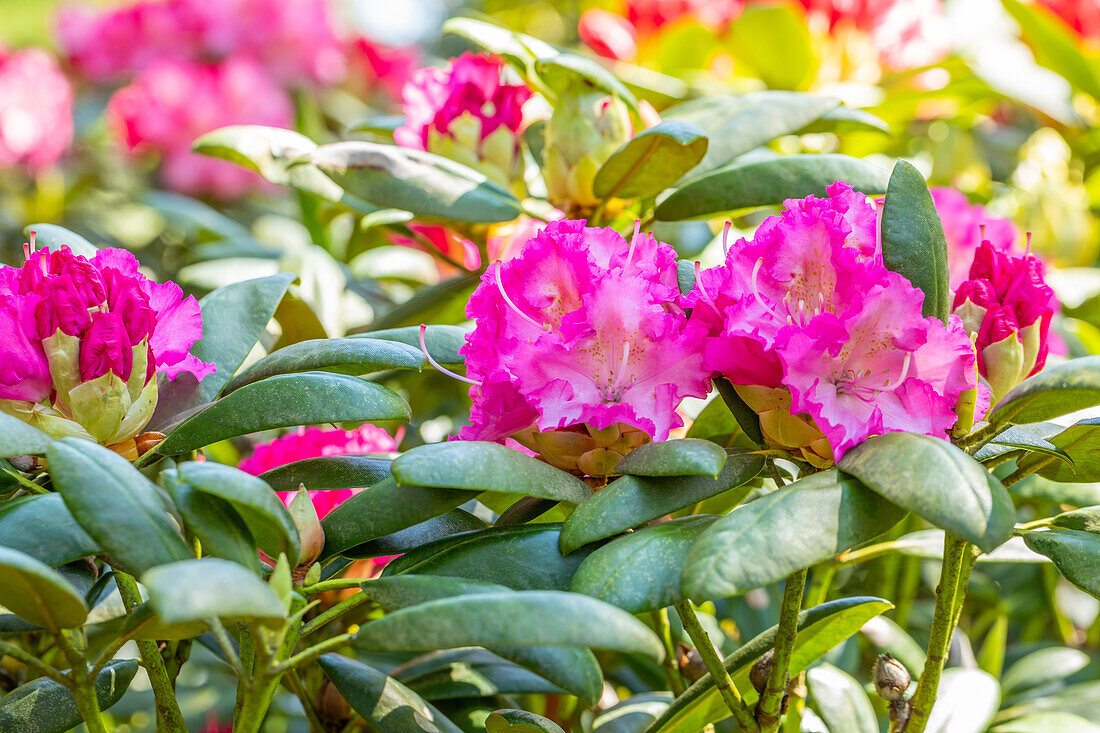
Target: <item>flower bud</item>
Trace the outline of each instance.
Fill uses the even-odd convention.
[[[321,553],[325,542],[325,535],[309,492],[305,488],[304,484],[301,484],[297,493],[289,505],[289,512],[297,528],[300,539],[300,553],[297,559],[297,567],[310,566]]]
[[[750,671],[750,682],[759,694],[763,694],[769,680],[773,664],[774,649],[769,649],[755,662]]]
[[[682,676],[691,683],[696,681],[705,675],[708,671],[697,649],[693,648],[680,641],[676,646],[677,664],[678,668]]]
[[[738,385],[734,388],[738,396],[758,415],[763,436],[768,446],[792,452],[797,457],[820,469],[833,466],[833,450],[828,440],[809,415],[792,415],[792,395],[786,387],[775,388]]]
[[[628,106],[617,97],[594,89],[586,83],[580,82],[568,90],[560,97],[552,115],[546,124],[543,171],[550,202],[568,213],[595,207],[601,202],[593,192],[594,179],[600,167],[618,147],[630,139],[632,134],[632,126]]]
[[[623,423],[615,423],[600,431],[589,425],[579,425],[559,430],[539,431],[532,427],[512,435],[513,439],[534,452],[543,460],[559,469],[592,477],[604,478],[612,474],[622,458],[639,446],[650,441],[650,437],[643,431]]]
[[[888,653],[882,653],[876,660],[872,672],[873,680],[877,694],[885,700],[892,702],[902,699],[911,681],[911,676],[905,667]]]

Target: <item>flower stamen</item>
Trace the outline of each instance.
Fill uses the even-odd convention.
[[[722,237],[722,246],[724,255],[728,256],[730,248],[729,241],[729,235],[732,225],[732,221],[727,221],[724,226]]]
[[[758,276],[761,268],[764,262],[764,258],[760,257],[755,264],[751,276],[751,286],[754,297],[760,306],[775,319],[779,320],[783,320],[775,310],[766,303],[759,291],[758,286]]]
[[[899,375],[896,380],[888,380],[887,384],[881,387],[879,391],[890,391],[900,386],[905,381],[911,362],[912,352],[906,352],[904,358],[902,367]]]
[[[427,328],[427,324],[420,324],[419,335],[419,342],[420,348],[429,363],[440,372],[455,379],[477,386],[481,386],[482,382],[458,374],[440,365],[432,356],[426,347],[425,336]]]
[[[641,222],[640,220],[635,220],[634,232],[631,238],[627,258],[624,266],[624,270],[630,266],[634,254],[637,241],[640,234]]]
[[[35,251],[36,235],[36,231],[32,229],[29,233],[29,241],[23,245],[24,255],[26,260],[29,260],[30,256]]]
[[[494,280],[500,293],[506,304],[522,318],[540,330],[548,330],[545,324],[540,323],[522,311],[517,306],[508,295],[504,288],[501,276],[501,267],[499,262],[494,272]]]
[[[716,311],[719,311],[716,303],[705,288],[702,281],[701,274],[701,263],[698,261],[694,261],[694,269],[695,283],[699,290],[705,302],[709,305]]]

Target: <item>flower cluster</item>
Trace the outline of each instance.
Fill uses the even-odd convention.
[[[730,381],[742,399],[760,413],[762,433],[771,445],[797,451],[810,463],[823,468],[841,458],[845,451],[871,435],[898,430],[944,437],[956,422],[955,407],[964,393],[976,389],[975,354],[960,319],[953,315],[948,324],[921,315],[923,294],[902,277],[886,268],[877,247],[877,211],[870,201],[839,181],[829,188],[829,198],[786,201],[784,213],[765,220],[751,240],[741,240],[729,250],[725,264],[699,273],[690,300],[693,322],[706,326],[706,365]]]
[[[112,95],[107,111],[108,123],[125,146],[136,153],[154,152],[162,154],[162,177],[169,188],[190,193],[210,193],[224,199],[235,198],[265,185],[258,174],[238,166],[191,152],[191,142],[202,134],[222,126],[245,123],[287,127],[293,123],[293,106],[287,93],[277,85],[259,64],[246,56],[233,56],[218,65],[197,61],[163,59],[150,64],[133,83]]]
[[[202,336],[202,315],[193,296],[184,297],[180,288],[172,282],[157,284],[139,273],[137,260],[127,250],[101,249],[91,259],[73,254],[69,249],[33,251],[33,239],[27,247],[27,262],[20,268],[0,267],[0,322],[5,338],[0,347],[0,408],[54,436],[77,436],[112,446],[124,453],[138,450],[132,442],[149,420],[157,401],[156,371],[163,372],[169,380],[187,371],[200,380],[215,370],[188,352]]]
[[[0,49],[0,100],[4,100],[0,112],[0,167],[25,165],[33,169],[46,168],[55,164],[71,143],[73,134],[72,108],[73,104],[72,88],[52,57],[41,49],[31,48],[12,53]]]
[[[525,85],[507,83],[502,79],[504,64],[498,57],[467,53],[451,61],[446,68],[429,67],[414,72],[402,92],[405,123],[394,132],[394,139],[398,145],[439,154],[479,170],[492,180],[508,188],[522,184],[522,160],[519,135],[523,121],[523,105],[532,95]]]
[[[700,327],[690,325],[679,300],[674,249],[638,231],[629,242],[612,229],[586,227],[583,221],[564,220],[548,223],[512,260],[491,264],[467,306],[467,315],[477,321],[463,348],[473,401],[470,424],[461,431],[461,439],[501,441],[510,436],[554,464],[593,476],[606,475],[624,454],[648,439],[664,440],[682,421],[676,411],[684,396],[701,397],[707,393],[709,372],[704,368]]]
[[[345,47],[336,33],[327,0],[139,0],[119,7],[100,11],[86,6],[70,6],[58,16],[58,34],[74,68],[95,81],[114,81],[139,72],[154,61],[167,58],[181,60],[220,59],[232,52],[249,56],[266,68],[277,79],[285,83],[310,82],[328,84],[341,80],[345,70]]]
[[[1030,254],[1015,257],[985,240],[977,250],[967,279],[954,293],[954,310],[974,337],[977,351],[979,371],[988,382],[995,401],[1024,379],[1038,372],[1045,364],[1049,349],[1049,328],[1056,305],[1054,294],[1044,281],[1042,263]]]
[[[314,427],[304,427],[255,447],[252,454],[239,463],[240,469],[253,475],[258,475],[290,463],[311,458],[334,456],[389,453],[397,450],[398,441],[382,429],[370,424],[365,424],[354,430],[332,429],[326,430]],[[318,518],[322,518],[337,506],[356,493],[359,489],[309,491]],[[295,497],[295,492],[280,492],[280,497],[288,507]]]

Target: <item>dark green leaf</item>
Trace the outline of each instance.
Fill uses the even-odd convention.
[[[563,557],[559,550],[560,524],[497,526],[445,538],[421,547],[391,562],[384,571],[385,576],[403,574],[443,575],[497,583],[519,590],[537,589],[568,590],[576,569],[588,554],[582,550]]]
[[[159,566],[147,571],[141,578],[149,593],[151,605],[160,619],[169,625],[209,620],[215,618],[229,622],[246,619],[259,621],[273,627],[281,625],[286,617],[286,608],[269,585],[248,570],[233,562],[217,558],[202,558]]]
[[[73,517],[112,558],[115,564],[128,572],[139,574],[154,566],[189,559],[193,555],[168,514],[159,489],[134,468],[132,464],[113,451],[81,439],[65,438],[51,443],[47,457],[55,488],[62,496]]]
[[[487,528],[489,524],[461,508],[452,510],[405,529],[342,551],[342,556],[354,558],[366,558],[395,555],[408,552],[433,541],[465,532]]]
[[[203,318],[203,338],[192,347],[191,352],[199,360],[215,364],[217,371],[199,382],[188,372],[169,381],[159,383],[158,407],[150,424],[154,428],[167,426],[180,412],[212,401],[244,361],[268,325],[294,276],[290,274],[278,274],[229,285],[218,289],[199,300]]]
[[[690,551],[683,569],[682,585],[685,596],[700,600],[736,595],[777,581],[797,570],[825,560],[885,532],[902,518],[905,512],[865,487],[857,480],[829,471],[807,477],[736,509],[710,526]]]
[[[23,685],[8,693],[0,701],[0,733],[64,733],[81,725],[82,719],[72,692],[60,684],[47,678],[40,678]],[[96,678],[95,686],[96,696],[101,710],[108,710],[121,698],[128,688],[138,669],[138,660],[129,659],[109,661]]]
[[[389,468],[391,463],[389,459],[358,456],[330,456],[326,457],[309,458],[287,464],[265,472],[260,477],[276,491],[296,491],[300,484],[305,484],[309,490],[320,490],[358,488],[370,486],[389,477]]]
[[[590,650],[548,646],[494,646],[490,649],[498,655],[538,674],[545,679],[580,697],[590,705],[594,705],[602,692],[603,678],[599,665]],[[363,592],[386,610],[390,611],[453,596],[506,591],[505,586],[484,582],[438,576],[396,575],[366,581],[362,585]]]
[[[167,489],[189,532],[200,541],[204,555],[230,560],[250,569],[259,570],[256,544],[246,524],[230,502],[177,481],[167,481]]]
[[[1078,587],[1096,597],[1100,598],[1100,536],[1090,532],[1058,529],[1039,532],[1029,532],[1024,535],[1024,540],[1029,548],[1050,558],[1065,578]]]
[[[568,694],[564,690],[524,668],[509,662],[486,650],[475,647],[429,653],[400,666],[391,672],[393,677],[427,700],[464,698],[514,694]]]
[[[389,733],[463,733],[460,729],[444,717],[436,708],[396,680],[369,666],[336,654],[325,654],[318,661],[325,674],[356,713],[375,729]]]
[[[613,606],[582,595],[555,591],[509,591],[459,596],[431,601],[396,611],[362,626],[355,639],[356,647],[374,652],[389,651],[423,651],[464,646],[534,646],[553,645],[590,647],[642,654],[660,660],[664,655],[663,646],[651,630],[629,614]]]
[[[613,482],[575,510],[565,521],[562,531],[562,550],[567,553],[591,542],[618,534],[656,518],[734,489],[740,485],[739,500],[748,494],[749,488],[745,485],[757,475],[765,463],[761,456],[748,454],[735,454],[729,456],[717,480],[702,476],[686,478],[653,478],[626,476]]]
[[[305,164],[301,159],[316,150],[318,146],[312,140],[292,130],[254,125],[235,125],[214,130],[198,138],[193,145],[194,151],[207,155],[228,160],[256,171],[273,183],[291,187],[321,199],[341,204],[355,212],[365,215],[374,211],[375,207],[348,193],[313,165]]]
[[[244,521],[260,549],[273,558],[284,552],[289,559],[298,559],[300,547],[298,532],[286,507],[270,486],[261,479],[229,466],[205,461],[179,464],[178,473],[180,482],[230,503]]]
[[[813,122],[797,132],[802,134],[817,133],[826,133],[843,134],[851,132],[871,132],[891,134],[892,130],[889,124],[880,118],[862,109],[843,106],[839,106],[830,110]]]
[[[1100,535],[1100,506],[1092,506],[1056,515],[1051,523],[1054,527],[1095,533]]]
[[[838,644],[857,632],[869,620],[891,609],[893,604],[881,599],[866,597],[853,597],[825,603],[800,613],[797,626],[798,630],[791,658],[790,671],[792,678]],[[698,680],[646,729],[646,733],[698,733],[709,724],[727,717],[729,713],[708,673]],[[750,705],[759,697],[749,682],[749,672],[754,661],[774,646],[777,627],[773,626],[743,645],[724,660],[724,665]]]
[[[766,442],[763,437],[759,416],[742,398],[733,384],[723,377],[718,377],[713,380],[716,390],[740,429],[749,445],[747,447],[759,448],[764,446]]]
[[[673,106],[662,113],[662,119],[678,120],[693,124],[701,128],[710,140],[706,156],[692,172],[693,177],[729,164],[736,158],[779,137],[795,133],[837,108],[839,99],[786,91],[759,91],[741,95],[721,96],[706,96]]]
[[[755,447],[744,434],[732,413],[722,398],[711,399],[693,422],[687,432],[686,437],[710,441],[726,449],[737,447],[746,448],[751,448]]]
[[[67,246],[76,255],[92,259],[98,251],[97,247],[83,237],[61,226],[47,223],[36,223],[25,226],[23,232],[29,238],[31,231],[36,233],[36,248],[49,248],[52,252]]]
[[[397,331],[403,328],[415,328],[419,331],[419,324],[433,320],[464,320],[464,311],[455,305],[465,303],[480,282],[480,272],[471,272],[446,279],[433,285],[419,288],[412,297],[375,318],[370,327],[387,331]],[[419,347],[418,341],[414,344]]]
[[[352,141],[321,146],[304,157],[351,194],[378,206],[413,211],[417,216],[463,222],[490,223],[512,221],[523,211],[520,202],[504,188],[490,181],[481,173],[448,159],[425,152],[388,145],[359,141]]]
[[[156,451],[162,455],[176,455],[188,452],[224,439],[275,428],[343,421],[353,422],[407,420],[410,416],[410,408],[402,398],[384,387],[354,376],[321,372],[276,375],[245,386],[218,400],[186,420],[168,434],[167,438],[157,446]]]
[[[856,477],[867,486],[895,504],[920,516],[931,523],[971,542],[987,553],[1010,538],[1015,520],[1015,511],[1007,492],[996,478],[974,459],[947,441],[928,436],[905,433],[889,433],[873,437],[848,451],[838,465],[844,471]]]
[[[883,259],[887,268],[901,275],[925,294],[922,313],[925,317],[935,317],[946,323],[951,305],[951,293],[949,282],[947,245],[942,224],[923,176],[913,165],[904,160],[898,160],[891,175],[881,216],[881,242]]]
[[[1038,472],[1047,479],[1065,483],[1088,483],[1100,481],[1100,418],[1089,418],[1077,423],[1051,438],[1054,448],[1069,456],[1071,462],[1050,459],[1050,457],[1035,453],[1022,457],[1017,463],[1018,467],[1032,469],[1041,464],[1045,464]]]
[[[986,419],[992,423],[1031,423],[1040,422],[1100,404],[1100,356],[1091,356],[1070,360],[1047,368],[1014,388],[993,407]]]
[[[0,412],[0,458],[6,458],[24,455],[40,455],[45,453],[51,441],[49,436],[21,420],[4,412]]]
[[[1014,450],[1020,449],[1055,456],[1071,465],[1073,461],[1064,451],[1050,442],[1050,438],[1063,431],[1066,427],[1053,423],[1044,422],[1024,425],[1013,425],[999,434],[973,455],[980,461]]]
[[[98,552],[100,547],[77,523],[65,505],[60,493],[29,496],[0,504],[0,545],[26,553],[48,565],[61,565]]]
[[[0,547],[0,604],[21,618],[54,631],[65,628],[75,628],[83,625],[88,609],[80,593],[64,577],[44,563],[25,553],[6,547]]]
[[[601,198],[637,198],[655,195],[670,186],[702,160],[707,150],[708,140],[703,130],[689,123],[675,120],[667,120],[640,132],[617,149],[603,164],[597,173],[593,184],[595,195]]]
[[[514,450],[495,443],[472,441],[453,441],[417,447],[394,460],[391,470],[398,483],[441,488],[463,489],[517,493],[580,504],[593,494],[590,488],[574,476]]]
[[[551,720],[527,711],[510,709],[501,709],[490,714],[486,721],[486,733],[564,733],[563,729]]]
[[[456,366],[464,363],[464,358],[458,351],[465,343],[466,336],[471,332],[463,326],[445,325],[429,325],[425,333],[425,344],[429,353],[438,363],[448,366]],[[419,350],[419,326],[409,326],[405,327],[371,331],[353,336],[353,338],[376,339],[403,343]]]
[[[717,517],[706,515],[696,515],[653,525],[616,539],[592,552],[578,568],[570,590],[589,595],[634,613],[656,610],[683,601],[680,582],[681,570],[689,551],[704,530],[712,524]]]
[[[716,479],[720,474],[727,458],[725,451],[709,441],[694,439],[678,439],[645,444],[628,454],[617,466],[615,473],[620,474],[651,477],[670,476],[709,476]]]
[[[392,369],[407,369],[420,370],[425,361],[419,350],[396,342],[371,339],[334,338],[301,341],[282,348],[257,361],[238,375],[226,385],[223,394],[227,394],[243,386],[274,375],[312,371],[323,371],[357,376]]]
[[[826,188],[839,180],[866,194],[885,193],[889,178],[887,170],[859,159],[837,154],[806,154],[779,157],[760,161],[736,163],[696,178],[677,189],[659,204],[655,213],[657,220],[674,221],[693,218],[709,218],[740,209],[779,204],[788,199],[827,195]]]
[[[344,551],[393,534],[450,511],[476,496],[477,492],[429,488],[418,486],[398,486],[393,478],[386,478],[349,498],[326,515],[321,522],[325,532],[325,545],[320,559],[331,557]]]

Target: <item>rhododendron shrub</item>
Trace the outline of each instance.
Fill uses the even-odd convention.
[[[193,296],[185,297],[175,283],[155,283],[141,274],[135,257],[125,250],[103,249],[90,258],[74,255],[69,249],[33,251],[34,236],[27,246],[27,261],[21,268],[0,267],[0,315],[4,322],[3,366],[0,370],[0,409],[55,437],[72,436],[93,440],[135,457],[139,448],[133,440],[146,426],[157,404],[157,372],[171,379],[186,371],[200,380],[215,370],[213,364],[203,363],[188,351],[202,336],[201,314]]]
[[[791,413],[768,406],[760,423],[768,440],[779,447],[797,448],[808,462],[825,467],[869,436],[898,430],[946,438],[956,420],[955,407],[962,394],[975,388],[973,351],[960,319],[954,317],[947,323],[920,315],[924,294],[884,265],[876,244],[877,216],[873,203],[840,182],[830,187],[828,198],[785,201],[785,213],[765,220],[752,239],[732,244],[724,266],[702,271],[691,297],[693,321],[707,326],[706,354],[708,367],[729,380],[748,405],[761,408],[779,398]]]

